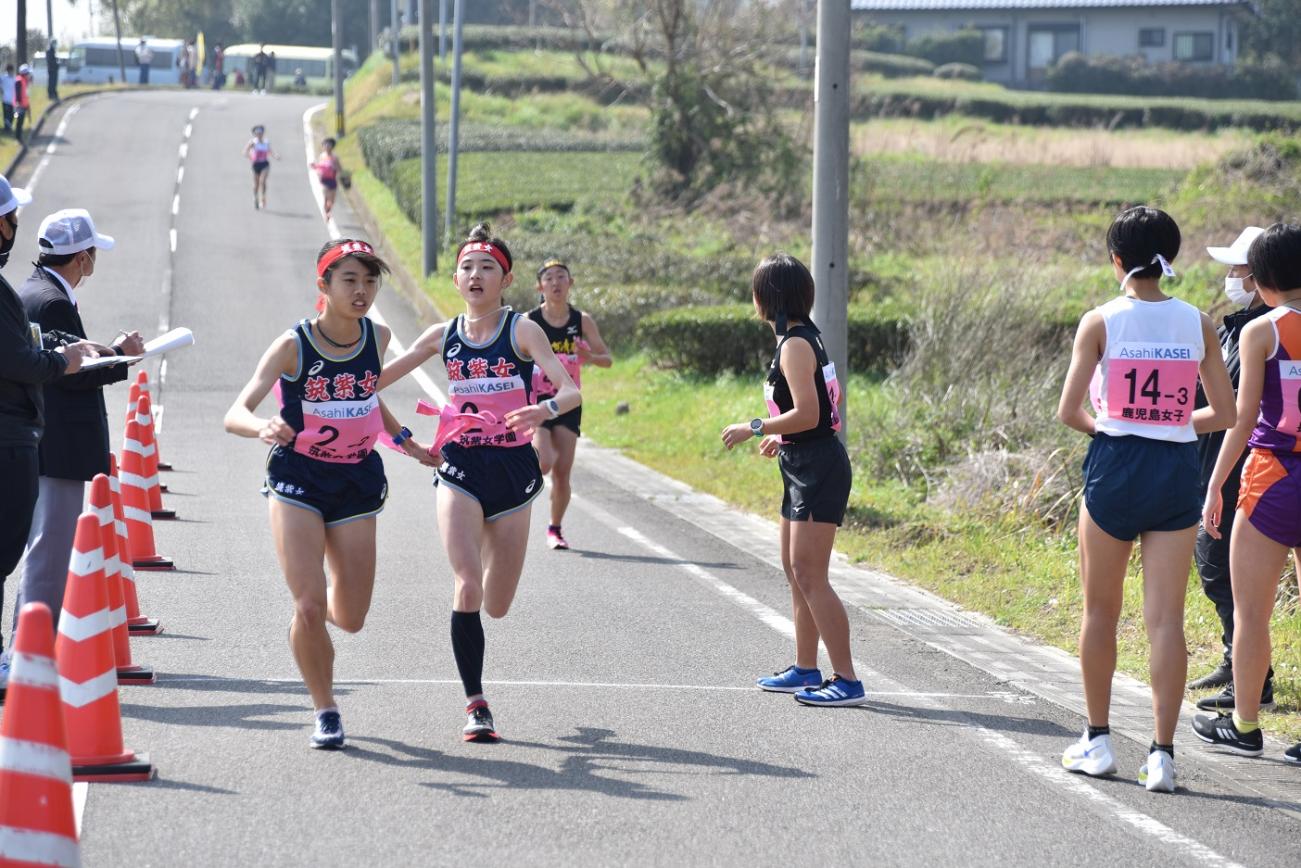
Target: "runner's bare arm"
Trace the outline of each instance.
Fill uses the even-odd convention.
[[[782,347],[779,363],[789,385],[793,404],[792,409],[763,421],[764,435],[778,435],[799,433],[817,427],[820,415],[820,405],[815,377],[817,358],[810,343],[805,340],[787,340]],[[727,426],[722,433],[723,444],[729,449],[755,435],[748,421]],[[761,455],[768,440],[767,436],[760,443]]]
[[[580,346],[577,351],[582,362],[600,367],[607,368],[612,365],[612,354],[604,341],[594,320],[589,314],[582,313],[582,332],[590,349],[584,349]]]
[[[279,377],[294,375],[298,365],[298,344],[292,333],[287,332],[271,344],[259,362],[255,372],[225,416],[224,425],[226,431],[241,436],[261,439],[271,445],[289,445],[296,433],[278,414],[265,419],[256,415],[256,409],[273,387]]]
[[[1095,432],[1094,417],[1083,407],[1092,376],[1102,355],[1106,337],[1105,324],[1100,314],[1091,310],[1082,317],[1075,337],[1070,365],[1064,382],[1057,412],[1058,419],[1070,428],[1092,436]]]
[[[1192,417],[1195,433],[1202,434],[1232,428],[1237,420],[1237,413],[1235,409],[1233,388],[1221,353],[1213,351],[1219,340],[1212,322],[1206,314],[1201,314],[1204,347],[1208,348],[1199,366],[1199,373],[1209,406],[1195,410]],[[1254,425],[1255,415],[1252,411],[1250,421]]]
[[[438,323],[425,330],[406,352],[384,366],[376,390],[382,390],[417,368],[422,363],[441,351],[444,334],[448,323]]]
[[[1212,474],[1208,482],[1203,514],[1203,524],[1208,534],[1214,539],[1222,538],[1219,530],[1222,508],[1221,490],[1245,449],[1258,416],[1263,388],[1266,360],[1273,351],[1273,332],[1270,323],[1262,318],[1247,325],[1241,333],[1239,350],[1240,370],[1235,422],[1224,437]],[[1209,384],[1203,383],[1210,401]]]
[[[413,438],[407,438],[402,443],[399,448],[408,455],[429,466],[438,467],[442,460],[435,461],[430,454],[428,446],[418,442]],[[383,399],[379,399],[379,406],[385,429],[390,438],[397,436],[403,427],[389,409]]]
[[[559,387],[553,399],[562,414],[580,406],[582,399],[580,392],[552,350],[550,342],[542,328],[532,321],[522,317],[517,320],[515,336],[517,345],[533,359],[551,382]],[[513,431],[532,430],[553,416],[550,410],[538,404],[533,404],[506,414],[506,423]]]

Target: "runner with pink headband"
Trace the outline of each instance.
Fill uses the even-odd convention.
[[[581,387],[580,370],[583,363],[610,368],[612,357],[592,317],[572,306],[569,301],[573,280],[568,266],[562,259],[550,258],[539,267],[537,274],[540,305],[527,315],[544,330],[554,351],[577,386]],[[547,545],[554,550],[567,550],[569,546],[562,532],[562,521],[571,497],[570,478],[581,430],[581,406],[554,419],[544,421],[534,438],[542,473],[551,475],[550,520],[547,530]],[[556,388],[540,369],[534,369],[534,390],[540,399],[556,395]]]
[[[504,618],[513,602],[524,563],[532,502],[544,487],[536,452],[529,446],[540,424],[580,406],[580,391],[554,353],[544,331],[535,323],[502,304],[502,294],[512,281],[512,259],[506,244],[480,223],[459,248],[453,282],[465,303],[465,313],[425,330],[408,351],[386,367],[378,383],[381,390],[437,354],[447,370],[451,406],[427,409],[439,415],[437,490],[437,511],[441,538],[454,575],[451,633],[453,652],[468,701],[465,741],[496,741],[498,737],[482,688],[485,641],[480,609],[493,618]],[[554,397],[538,403],[532,390],[535,365],[558,387]]]
[[[374,447],[381,436],[423,462],[429,455],[394,418],[378,396],[382,361],[392,333],[366,317],[389,267],[364,240],[329,241],[318,255],[316,287],[325,303],[316,319],[303,319],[271,344],[225,418],[226,431],[270,444],[263,494],[268,498],[271,527],[284,576],[296,604],[288,638],[317,714],[311,746],[333,750],[344,747],[344,734],[333,691],[333,648],[326,623],[353,634],[361,629],[370,606],[376,566],[375,520],[386,500],[387,484],[382,462]],[[257,417],[256,408],[273,388],[280,399],[280,413],[269,418]],[[328,563],[331,580],[328,587],[322,561]]]

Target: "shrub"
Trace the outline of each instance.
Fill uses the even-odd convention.
[[[751,304],[730,304],[665,310],[642,319],[635,332],[639,345],[664,365],[707,376],[728,372],[751,372],[763,369],[773,356],[774,338],[771,328],[757,319]],[[871,307],[856,306],[849,309],[849,365],[853,371],[883,372],[900,359],[907,344],[905,320],[894,306],[882,305]]]
[[[1219,66],[1203,67],[1180,63],[1149,64],[1140,56],[1085,56],[1077,51],[1063,56],[1048,72],[1048,82],[1051,89],[1058,92],[1168,96],[1190,96],[1221,99],[1244,98],[1283,101],[1297,99],[1296,80],[1285,67],[1277,64],[1243,64],[1231,69]]]
[[[981,70],[976,66],[964,63],[948,63],[934,69],[934,77],[950,80],[979,81],[983,78]]]
[[[851,64],[855,70],[876,73],[888,78],[919,76],[930,75],[935,69],[935,65],[926,59],[906,55],[871,51],[852,51],[851,56]]]
[[[985,43],[984,36],[980,31],[972,29],[964,29],[953,32],[946,32],[926,34],[909,43],[906,53],[925,58],[937,66],[953,63],[962,63],[978,67],[984,60]]]
[[[583,30],[560,27],[532,27],[513,25],[467,25],[463,29],[463,50],[532,50],[536,49],[566,51],[598,50],[611,53],[628,53],[628,46],[618,38],[600,33],[591,41]],[[419,32],[417,26],[406,26],[400,30],[401,50],[405,52],[417,52]]]
[[[661,311],[673,310],[716,303],[716,296],[702,290],[653,285],[587,286],[581,284],[574,289],[571,299],[574,306],[591,315],[596,322],[605,341],[615,349],[631,349],[638,326],[646,317]],[[518,310],[528,310],[537,305],[538,301],[531,275],[521,274],[511,288],[507,301]]]

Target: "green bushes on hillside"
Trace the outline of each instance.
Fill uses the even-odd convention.
[[[1053,91],[1074,93],[1179,96],[1220,99],[1256,99],[1276,101],[1296,100],[1298,93],[1296,81],[1291,72],[1281,65],[1242,64],[1232,69],[1216,66],[1202,67],[1181,63],[1148,64],[1143,57],[1087,56],[1077,51],[1063,56],[1048,72],[1048,84]]]
[[[771,360],[774,346],[772,329],[757,318],[751,303],[677,308],[661,311],[642,318],[636,329],[636,339],[643,349],[661,364],[697,374],[711,376],[726,372],[743,372],[761,369]],[[907,346],[907,323],[896,307],[883,305],[872,307],[851,307],[849,311],[849,365],[857,372],[884,372],[901,361]]]

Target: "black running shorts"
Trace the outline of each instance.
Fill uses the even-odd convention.
[[[491,521],[522,509],[542,492],[543,482],[536,451],[530,446],[506,447],[465,447],[452,443],[442,448],[443,463],[438,469],[435,484],[443,484],[476,500],[482,508],[485,521]]]
[[[383,464],[379,454],[373,451],[358,463],[341,463],[325,462],[304,456],[288,448],[276,446],[272,449],[267,460],[265,482],[261,490],[264,495],[318,513],[327,527],[378,515],[383,509],[387,495],[387,484]]]
[[[562,414],[553,419],[548,419],[542,423],[542,427],[548,429],[553,429],[558,426],[567,428],[571,430],[577,435],[581,436],[581,423],[582,407],[580,406],[572,410]]]
[[[784,495],[781,510],[782,517],[792,521],[815,521],[841,525],[846,511],[852,479],[852,472],[846,449],[836,436],[829,436],[815,440],[783,444],[779,449],[778,462],[784,486]]]

